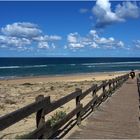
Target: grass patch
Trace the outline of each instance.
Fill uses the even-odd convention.
[[[54,115],[53,114],[49,120],[48,120],[50,124],[51,127],[55,125],[58,121],[62,120],[66,115],[66,112],[64,111],[57,111]]]
[[[20,85],[27,86],[31,86],[35,84],[29,83],[24,83]]]
[[[53,127],[56,123],[60,121],[66,116],[66,112],[64,111],[57,111],[54,115],[53,114],[49,120],[48,120],[50,124],[51,127]],[[29,133],[27,134],[18,135],[14,138],[17,139],[28,139],[28,136],[31,134]]]
[[[3,102],[6,104],[16,104],[16,102],[10,99],[7,99]]]
[[[50,90],[54,90],[54,86],[52,86],[51,85]]]

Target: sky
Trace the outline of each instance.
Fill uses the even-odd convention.
[[[10,1],[0,1],[0,57],[139,57],[140,55],[140,1],[118,1],[100,0],[95,1],[29,1]]]

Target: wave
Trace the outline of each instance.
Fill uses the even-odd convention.
[[[94,67],[98,68],[102,67],[103,68],[113,68],[126,67],[140,67],[140,65],[134,65],[136,64],[132,65],[113,65],[99,66],[95,65],[97,66],[93,65],[89,65],[84,67],[91,68],[96,68]]]
[[[11,69],[24,68],[32,68],[43,67],[47,67],[49,65],[33,65],[29,66],[4,66],[0,67],[0,69]]]
[[[138,64],[136,63],[140,64],[140,61],[137,61],[133,62],[108,62],[96,63],[98,62],[92,63],[84,63],[80,65],[99,65],[104,64],[102,65],[107,64]]]
[[[0,69],[9,69],[20,68],[20,66],[4,66],[0,67]]]
[[[22,66],[22,68],[30,68],[43,67],[47,67],[49,65],[32,65],[30,66]]]
[[[71,66],[76,66],[76,64],[68,64]]]
[[[91,68],[95,67],[97,66],[91,65],[90,65],[86,67]]]
[[[97,67],[101,65],[102,67],[106,66],[104,67],[114,67],[125,66],[129,67],[130,66],[140,66],[140,61],[135,61],[137,62],[112,62],[98,63],[88,63],[78,64],[79,66],[82,65],[80,66],[85,66],[89,68],[93,67]],[[1,66],[0,69],[16,69],[31,68],[42,68],[45,67],[43,68],[48,67],[52,66],[50,67],[54,66],[52,67],[57,66],[60,64],[53,65],[55,64],[48,64],[46,65],[32,65],[18,66]],[[71,64],[64,64],[67,65],[72,66],[76,66],[78,65],[73,63]],[[128,65],[123,65],[126,64]]]

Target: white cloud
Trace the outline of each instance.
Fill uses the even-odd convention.
[[[79,35],[78,34],[77,32],[73,33],[70,33],[67,37],[68,42],[71,43],[76,43]]]
[[[140,10],[137,4],[135,3],[137,2],[132,2],[134,3],[127,1],[125,2],[123,2],[121,6],[119,3],[116,7],[116,11],[115,9],[116,16],[117,15],[122,18],[138,18],[140,15]]]
[[[52,42],[51,46],[54,50],[56,47],[57,46],[53,43]]]
[[[78,49],[87,47],[96,48],[104,48],[108,49],[107,48],[111,49],[120,48],[124,48],[124,43],[121,41],[119,41],[115,39],[112,37],[107,38],[103,37],[100,37],[97,32],[96,30],[90,30],[88,34],[86,35],[88,36],[83,37],[81,36],[77,33],[70,33],[67,37],[68,44],[67,47],[68,48],[74,49]]]
[[[6,47],[8,46],[15,47],[22,47],[23,45],[23,47],[27,45],[30,45],[31,43],[31,41],[29,39],[23,38],[12,37],[0,35],[0,45],[4,46],[3,45]]]
[[[98,44],[94,42],[92,42],[90,46],[93,48],[99,48]]]
[[[57,41],[63,39],[59,36],[55,35],[50,35],[52,36],[48,36],[48,41]]]
[[[99,37],[96,30],[90,30],[89,34],[94,38],[99,38]]]
[[[140,49],[140,40],[137,40],[133,41],[134,45],[134,49]]]
[[[121,41],[120,40],[117,44],[118,47],[124,47],[124,43]]]
[[[50,48],[51,47],[54,48],[55,44],[53,45],[51,45],[54,41],[58,41],[62,39],[60,36],[56,35],[44,35],[42,30],[40,29],[39,29],[38,25],[32,23],[26,22],[16,22],[18,23],[9,24],[4,27],[1,28],[0,41],[0,47],[3,48],[8,48],[13,50],[13,47],[15,51],[15,48],[23,50],[27,50],[25,48],[31,48],[31,45],[34,44],[40,49],[46,49]],[[50,47],[48,46],[50,45]],[[29,50],[31,49],[27,49]]]
[[[49,49],[49,45],[48,42],[39,42],[38,44],[38,48],[41,49]]]
[[[103,37],[100,37],[96,31],[94,30],[92,30],[89,32],[90,36],[92,42],[95,42],[96,45],[93,46],[97,46],[98,49],[99,47],[102,48],[113,48],[111,49],[115,48],[120,47],[118,48],[123,48],[124,47],[124,43],[121,41],[119,41],[115,39],[112,37],[107,38]]]
[[[127,19],[125,18],[138,18],[140,15],[140,10],[137,5],[136,2],[123,2],[122,5],[120,4],[117,5],[113,13],[113,10],[112,12],[111,6],[111,2],[108,1],[110,0],[97,0],[96,3],[96,4],[92,9],[92,13],[96,16],[97,20],[96,25],[97,28],[102,28],[110,24],[118,22],[123,22]]]
[[[26,22],[28,23],[24,22],[23,23],[19,22],[16,22],[18,23],[9,24],[2,28],[1,31],[4,35],[16,37],[24,37],[29,38],[37,36],[38,36],[43,32],[36,26],[38,25],[30,23]]]
[[[69,46],[71,48],[83,48],[85,46],[81,43],[70,43]]]
[[[74,33],[72,33],[68,34],[67,39],[69,46],[68,44],[69,48],[75,49],[78,48],[76,49],[80,48],[83,48],[84,46],[84,45],[79,34],[76,32]]]
[[[47,42],[52,41],[58,41],[62,39],[60,36],[54,35],[49,35],[51,36],[47,35],[41,36],[43,35],[35,37],[31,38],[35,41],[49,41]]]
[[[97,22],[96,27],[103,27],[114,22],[123,21],[123,19],[119,17],[113,12],[111,10],[111,2],[110,4],[109,0],[97,0],[96,4],[93,8],[92,10],[93,14],[97,17]]]

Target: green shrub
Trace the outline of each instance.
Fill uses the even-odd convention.
[[[66,112],[64,111],[57,111],[54,115],[53,114],[49,120],[48,120],[51,126],[54,126],[57,122],[61,120],[66,116]]]
[[[66,116],[66,112],[64,111],[57,111],[54,115],[53,114],[49,120],[48,120],[50,124],[51,127],[55,125],[58,121],[60,121]],[[16,139],[27,139],[30,133],[26,134],[20,135],[18,135],[14,138]]]

